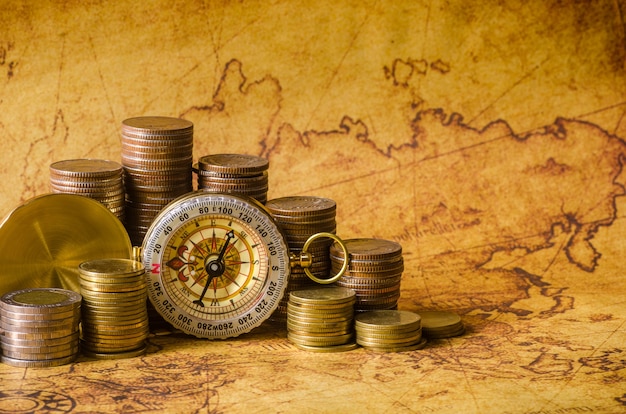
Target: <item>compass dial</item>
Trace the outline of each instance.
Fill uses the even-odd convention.
[[[278,306],[285,289],[289,274],[290,264],[288,248],[280,231],[264,207],[252,199],[226,194],[195,192],[186,195],[172,202],[161,211],[147,232],[142,248],[142,259],[147,271],[149,298],[159,313],[175,327],[189,334],[204,338],[229,338],[248,332],[265,321]]]

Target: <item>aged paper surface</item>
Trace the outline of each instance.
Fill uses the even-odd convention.
[[[5,1],[0,6],[0,130],[3,140],[0,174],[0,211],[5,214],[32,197],[48,192],[49,163],[68,158],[102,158],[120,161],[120,121],[142,115],[178,116],[194,122],[194,156],[228,152],[260,155],[270,159],[270,198],[291,195],[317,195],[337,200],[338,236],[388,238],[402,243],[405,263],[400,309],[446,309],[461,313],[468,332],[462,337],[431,342],[423,351],[381,354],[362,349],[333,355],[296,350],[283,330],[269,325],[233,340],[210,342],[174,334],[152,336],[145,357],[100,362],[81,357],[76,364],[46,369],[0,367],[0,412],[214,412],[572,413],[587,412],[618,413],[626,411],[626,337],[624,255],[626,233],[623,166],[626,156],[626,39],[622,1],[319,1],[216,1],[156,2]]]

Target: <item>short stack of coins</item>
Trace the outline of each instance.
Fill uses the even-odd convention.
[[[124,170],[124,183],[126,191],[126,228],[133,244],[138,246],[142,244],[146,231],[160,210],[174,199],[193,190],[192,174],[193,154],[193,122],[173,117],[146,116],[126,119],[122,123],[122,163]]]
[[[321,287],[289,292],[289,297],[287,315],[287,321],[288,339],[298,348],[311,351],[322,352],[333,352],[350,350],[357,348],[354,339],[354,309],[355,295],[352,290],[339,287],[325,286]]]
[[[81,312],[81,297],[77,292],[56,288],[30,288],[4,294],[0,300],[0,327],[3,333],[0,337],[0,346],[2,350],[1,362],[18,367],[47,367],[63,365],[72,362],[77,358],[79,351],[79,327]]]
[[[123,168],[118,162],[98,159],[72,159],[54,162],[50,166],[50,188],[53,193],[77,194],[97,200],[111,211],[120,221],[124,222],[125,216],[125,191],[123,181]]]
[[[267,208],[285,237],[290,251],[295,255],[299,255],[308,239],[313,235],[319,233],[336,233],[336,201],[327,198],[312,196],[290,196],[270,200],[265,204]],[[332,239],[321,237],[313,241],[308,247],[307,251],[312,257],[312,263],[309,269],[312,275],[320,279],[329,278],[331,265],[329,254],[329,247],[333,243]],[[298,290],[320,286],[308,277],[303,269],[299,267],[293,267],[291,272],[286,292],[279,306],[272,316],[273,320],[280,322],[285,320],[287,303],[290,291]]]
[[[255,199],[264,205],[267,201],[269,160],[261,157],[243,154],[212,154],[200,158],[194,169],[197,175],[197,188],[201,190],[219,193],[224,193],[247,196]]]
[[[450,311],[418,311],[419,314],[422,320],[423,335],[429,339],[440,339],[449,338],[461,335],[465,332],[465,328],[460,316],[454,312]]]
[[[360,238],[344,240],[349,257],[348,268],[336,283],[336,285],[352,289],[356,292],[357,298],[355,308],[357,312],[382,309],[397,309],[397,304],[400,297],[400,287],[404,265],[401,245],[395,241],[373,238]],[[330,257],[332,264],[332,271],[336,272],[341,269],[345,261],[344,252],[336,242],[330,249]]]
[[[355,321],[356,341],[358,345],[370,350],[384,352],[398,352],[409,351],[423,348],[426,343],[426,339],[422,337],[422,331],[420,315],[408,311],[390,310],[376,310],[356,314]]]
[[[149,326],[147,308],[147,289],[145,277],[145,269],[141,263],[130,259],[100,259],[81,263],[79,267],[79,278],[82,297],[83,295],[81,334],[82,353],[86,356],[101,359],[126,358],[140,355],[145,352]]]

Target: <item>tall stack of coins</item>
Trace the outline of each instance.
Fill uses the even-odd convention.
[[[72,159],[54,162],[50,166],[50,188],[53,193],[62,193],[82,195],[99,201],[123,222],[125,218],[125,191],[123,181],[123,168],[118,162],[98,159]]]
[[[448,311],[418,311],[419,314],[422,320],[423,335],[430,339],[440,339],[453,337],[461,335],[465,332],[465,328],[460,316],[454,312]]]
[[[289,248],[292,253],[299,255],[309,237],[317,233],[336,233],[336,204],[334,200],[326,198],[311,196],[289,196],[270,200],[266,203],[266,207],[285,236]],[[331,265],[329,255],[329,248],[334,240],[327,238],[318,238],[309,245],[308,250],[313,259],[310,271],[314,276],[320,279],[328,278]],[[318,286],[318,284],[309,278],[302,268],[294,267],[291,272],[285,295],[271,318],[276,321],[284,321],[286,314],[286,309],[290,291],[304,289]]]
[[[420,315],[408,311],[388,310],[367,311],[356,315],[355,320],[356,341],[358,345],[371,350],[385,352],[396,352],[409,351],[423,348],[426,343],[426,339],[422,337],[422,328]]]
[[[193,124],[189,121],[176,118],[155,116],[130,118],[122,121],[122,163],[124,170],[124,180],[126,191],[126,227],[133,245],[141,245],[148,228],[160,210],[171,201],[180,196],[193,190],[192,175],[193,147]]]
[[[146,301],[147,295],[145,269],[141,263],[130,259],[100,259],[81,263],[79,267],[79,279],[83,298],[82,313],[82,334],[81,341],[83,354],[87,356],[102,359],[133,357],[144,353],[146,346],[145,341],[148,335],[149,327]]]
[[[212,154],[200,158],[196,168],[198,189],[213,192],[248,196],[255,199],[264,205],[267,201],[269,160],[261,157],[242,154]]]
[[[79,327],[81,312],[81,296],[77,293],[68,290],[55,288],[30,288],[4,294],[0,300],[0,327],[3,333],[0,337],[0,345],[2,349],[1,361],[9,365],[20,367],[46,367],[63,365],[72,362],[77,358],[79,350]]]
[[[401,277],[404,269],[401,245],[393,241],[371,238],[343,240],[349,255],[349,261],[347,271],[337,280],[336,285],[352,289],[356,292],[357,298],[355,308],[357,312],[381,309],[396,309],[400,294]],[[330,249],[330,257],[332,264],[332,269],[335,273],[343,266],[345,259],[343,251],[336,242]]]
[[[354,339],[354,311],[355,293],[349,289],[328,286],[290,292],[288,304],[287,319],[288,339],[299,348],[311,351],[324,352],[333,352],[350,350],[357,348]]]

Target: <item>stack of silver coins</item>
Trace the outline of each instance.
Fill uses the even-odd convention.
[[[77,358],[79,351],[79,326],[81,314],[81,295],[73,291],[56,288],[31,288],[7,293],[0,300],[0,329],[2,333],[0,337],[0,345],[2,349],[1,361],[9,365],[19,367],[47,367],[63,365],[72,362]]]
[[[357,298],[355,308],[357,312],[382,309],[396,309],[400,295],[400,288],[402,275],[404,268],[402,252],[402,247],[399,243],[388,240],[372,238],[344,239],[344,243],[349,256],[348,268],[335,284],[344,287],[352,289],[356,292]],[[330,257],[332,264],[332,270],[335,272],[342,268],[345,261],[344,252],[336,242],[330,249]]]
[[[298,348],[311,351],[322,352],[334,352],[351,350],[357,347],[354,338],[354,313],[355,293],[349,289],[330,286],[314,288],[290,292],[288,304],[287,321],[288,339]]]
[[[97,200],[110,210],[120,221],[124,222],[125,216],[125,191],[123,181],[123,169],[121,164],[113,161],[97,159],[71,159],[52,163],[49,168],[50,172],[50,188],[53,193],[77,194]]]
[[[197,188],[201,190],[219,193],[224,193],[247,196],[255,199],[264,205],[267,200],[269,160],[261,157],[242,154],[212,154],[200,158],[194,169],[197,175]]]
[[[304,245],[311,236],[318,233],[336,233],[336,201],[327,198],[312,196],[290,196],[269,200],[265,205],[285,236],[290,251],[297,256],[302,252]],[[331,265],[329,254],[329,249],[333,239],[320,237],[311,242],[306,252],[312,255],[312,263],[309,269],[312,275],[319,279],[329,278]],[[299,267],[292,268],[285,295],[271,318],[276,321],[284,321],[286,317],[287,303],[290,291],[306,289],[312,287],[320,287],[317,283],[309,278],[303,269]]]
[[[147,229],[162,208],[176,198],[193,190],[192,174],[193,156],[193,124],[189,121],[171,117],[148,116],[125,119],[122,123],[122,163],[124,170],[124,181],[126,192],[126,227],[133,245],[141,245]]]
[[[144,266],[139,262],[128,259],[100,259],[81,263],[79,267],[79,278],[81,293],[83,297],[82,314],[82,352],[85,356],[101,359],[108,359],[134,357],[143,354],[146,348],[145,341],[149,332],[149,326],[147,308],[147,289]]]
[[[422,337],[422,328],[420,315],[409,311],[389,310],[378,310],[356,314],[355,321],[356,341],[358,345],[370,350],[382,352],[400,352],[416,350],[423,348],[426,344],[426,339]]]

